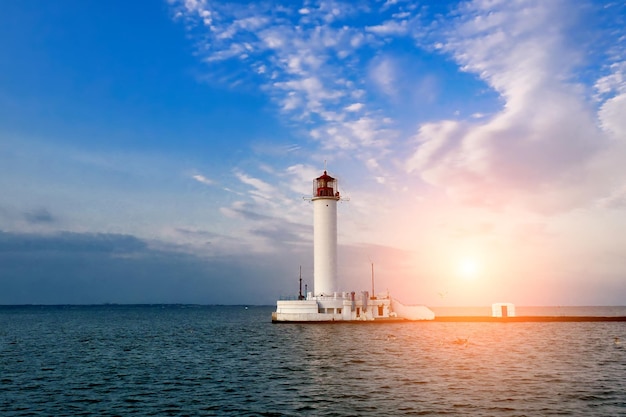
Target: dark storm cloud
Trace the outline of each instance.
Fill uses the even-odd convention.
[[[26,221],[33,224],[46,223],[54,223],[56,220],[47,209],[43,208],[39,208],[32,211],[23,213],[23,216]]]
[[[269,226],[254,232],[268,239],[271,247],[264,253],[244,252],[212,257],[183,252],[182,248],[158,242],[148,242],[131,235],[95,233],[21,234],[0,231],[0,304],[74,304],[125,303],[263,304],[274,304],[279,297],[297,295],[299,287],[299,267],[302,266],[303,283],[313,287],[313,246],[298,237],[298,233],[311,230],[307,225],[289,232]],[[348,289],[369,289],[371,283],[370,262],[376,263],[377,284],[382,288],[393,288],[395,281],[401,279],[410,263],[404,251],[381,246],[340,246],[338,251],[341,280]]]
[[[134,252],[146,249],[146,243],[132,236],[116,234],[84,234],[65,232],[48,235],[10,233],[0,231],[0,253],[5,252],[37,252],[41,251],[70,252],[78,253],[87,252],[119,253]]]
[[[286,259],[279,254],[274,255],[247,253],[216,257],[202,257],[175,250],[167,250],[165,244],[156,249],[144,240],[128,235],[94,233],[20,234],[0,231],[0,304],[94,304],[107,302],[116,303],[186,303],[209,304],[272,304],[280,296],[297,290],[292,278],[299,265],[311,258],[307,250]]]

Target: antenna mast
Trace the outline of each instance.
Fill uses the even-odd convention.
[[[374,289],[374,264],[372,261],[371,266],[371,271],[372,289],[372,294],[370,298],[372,299],[376,299]]]
[[[301,265],[300,267],[299,284],[299,294],[298,298],[299,300],[303,300],[305,298],[302,293],[302,282],[301,269]]]

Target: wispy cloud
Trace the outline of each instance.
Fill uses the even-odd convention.
[[[381,24],[373,26],[369,26],[364,29],[368,32],[376,33],[378,35],[403,35],[407,33],[408,29],[408,22],[405,20],[390,20]],[[405,12],[405,13],[394,15],[400,18],[404,17],[409,14]]]
[[[351,155],[358,158],[368,157],[362,150],[385,147],[389,142],[382,139],[389,136],[389,118],[381,111],[374,108],[369,111],[363,82],[367,65],[359,51],[364,48],[376,47],[385,42],[383,37],[404,35],[409,24],[407,18],[416,14],[404,10],[403,5],[384,4],[386,18],[377,25],[355,26],[352,18],[365,14],[376,19],[376,5],[356,5],[346,2],[322,2],[280,5],[258,4],[242,7],[226,3],[172,2],[177,17],[186,21],[190,31],[198,36],[198,51],[204,59],[211,62],[213,67],[229,60],[236,60],[249,68],[248,77],[255,77],[263,83],[263,88],[275,102],[283,113],[294,121],[310,126],[309,137],[320,144],[323,149],[359,150]],[[374,69],[373,78],[387,94],[393,94],[395,88],[391,61],[383,61]]]
[[[388,58],[384,58],[374,64],[370,73],[370,75],[376,85],[386,94],[393,97],[397,94],[396,85],[396,72],[395,65],[392,60]]]
[[[202,175],[198,174],[192,176],[193,179],[203,184],[208,185],[214,185],[215,183],[214,181]]]
[[[281,115],[305,129],[317,155],[334,152],[337,157],[357,159],[381,184],[410,172],[429,184],[443,189],[458,202],[493,207],[517,203],[541,212],[571,208],[608,194],[616,184],[598,184],[596,179],[605,175],[597,162],[615,150],[615,142],[626,136],[626,99],[624,29],[614,23],[601,41],[606,47],[605,66],[593,87],[595,95],[581,83],[581,68],[587,68],[592,45],[578,42],[576,35],[589,11],[598,19],[620,14],[620,5],[610,5],[604,10],[590,4],[575,8],[565,1],[463,2],[427,25],[426,10],[406,2],[358,3],[331,1],[276,4],[258,3],[242,6],[226,2],[171,1],[176,18],[183,20],[196,41],[199,55],[212,65],[209,71],[221,75],[220,66],[236,61],[247,73],[237,72],[237,83],[261,83],[261,87],[275,103]],[[417,131],[408,131],[405,121],[375,99],[377,91],[394,100],[400,95],[411,96],[407,103],[435,103],[439,91],[448,83],[407,69],[396,48],[386,48],[399,40],[414,53],[450,56],[462,72],[474,74],[500,98],[501,108],[495,112],[469,111],[470,119],[416,119]],[[266,197],[262,184],[239,174],[238,179],[253,187],[250,196],[258,202]],[[389,156],[374,166],[369,161],[380,154]],[[414,150],[406,157],[407,143],[413,142]],[[614,163],[610,169],[620,170]]]
[[[244,201],[236,201],[229,207],[223,207],[220,211],[225,215],[232,218],[239,219],[257,221],[267,221],[274,219],[270,215],[264,214],[259,210],[255,210],[256,206],[251,204]]]

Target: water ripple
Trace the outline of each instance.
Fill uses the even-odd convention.
[[[614,339],[626,340],[625,323],[414,323],[382,325],[274,325],[269,322],[271,308],[163,306],[104,306],[100,307],[26,307],[0,310],[0,416],[138,415],[331,416],[427,415],[431,416],[626,415],[626,349]]]

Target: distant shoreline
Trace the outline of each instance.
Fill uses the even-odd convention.
[[[519,315],[506,317],[493,317],[487,312],[491,309],[487,307],[434,307],[436,317],[432,320],[420,320],[414,321],[396,318],[384,320],[364,321],[348,321],[344,323],[403,323],[420,322],[443,323],[472,323],[513,323],[536,322],[626,322],[626,306],[547,306],[543,307],[517,307]],[[102,303],[100,304],[0,304],[0,311],[8,312],[14,309],[52,310],[93,309],[109,308],[113,309],[142,308],[173,309],[242,309],[271,309],[276,307],[271,305],[231,304],[153,303],[136,304],[112,303]],[[458,314],[465,310],[468,314]]]

